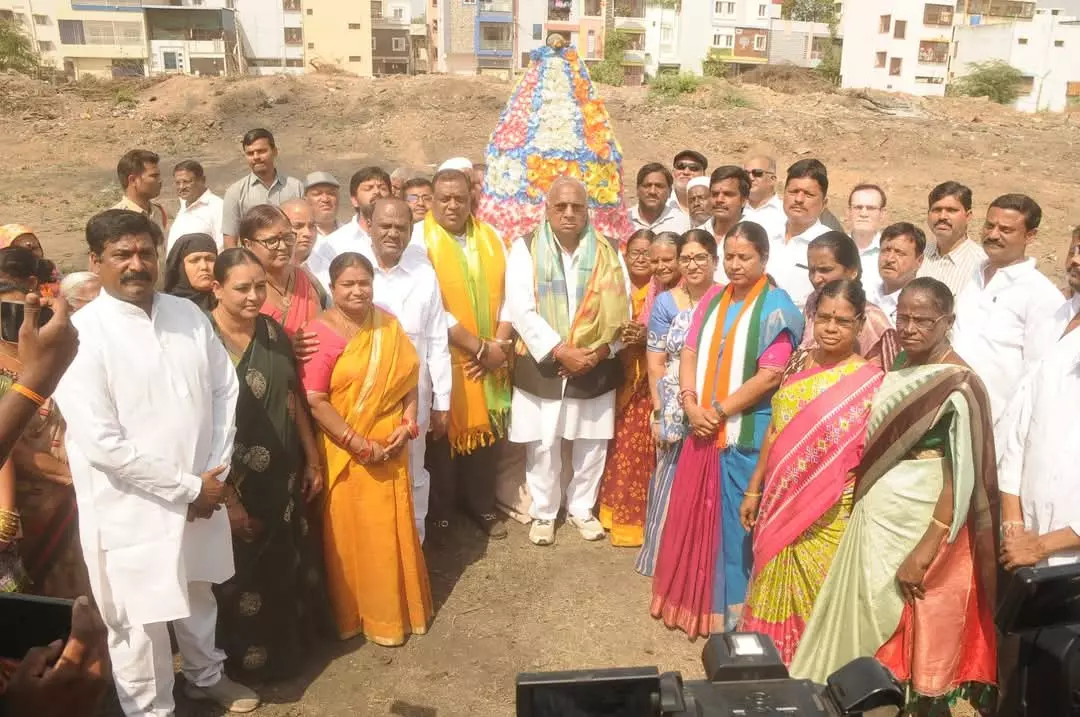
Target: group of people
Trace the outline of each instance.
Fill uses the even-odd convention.
[[[21,366],[11,344],[0,344],[0,392],[16,390],[41,409],[0,472],[0,586],[61,597],[93,594],[107,629],[114,680],[127,715],[172,715],[172,623],[189,696],[250,712],[259,700],[247,686],[294,675],[311,641],[327,634],[393,646],[429,629],[433,607],[423,544],[463,515],[491,541],[508,536],[502,512],[528,520],[533,545],[554,544],[559,515],[585,539],[638,549],[636,570],[652,580],[651,614],[692,637],[733,629],[769,634],[793,675],[820,681],[855,657],[874,655],[910,688],[909,714],[946,714],[958,704],[990,714],[999,682],[993,621],[997,570],[1080,558],[1080,521],[1069,499],[1069,403],[1079,396],[1080,230],[1072,234],[1063,295],[1025,253],[1037,235],[1042,211],[1030,197],[1012,193],[991,201],[978,237],[971,239],[972,190],[948,181],[928,193],[928,236],[913,222],[888,223],[884,189],[860,183],[848,195],[847,228],[826,211],[830,179],[821,161],[800,159],[779,179],[775,159],[760,155],[712,170],[696,150],[640,168],[629,237],[605,237],[592,226],[587,188],[571,176],[555,178],[545,198],[545,219],[528,237],[504,237],[475,215],[486,168],[458,157],[428,178],[366,166],[346,187],[355,216],[339,223],[340,182],[324,171],[298,181],[277,170],[274,136],[259,128],[241,141],[251,172],[216,197],[199,163],[184,160],[172,172],[181,208],[172,220],[156,201],[162,186],[158,156],[134,149],[117,166],[124,199],[86,224],[91,271],[60,278],[28,227],[9,228],[0,255],[0,299],[16,301],[54,285],[75,310],[80,349],[52,399],[17,388]],[[516,446],[524,469],[507,470]]]

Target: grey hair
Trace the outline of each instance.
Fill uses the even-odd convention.
[[[76,291],[89,281],[100,281],[98,275],[92,272],[86,271],[81,271],[69,274],[63,277],[60,283],[60,290],[61,294],[66,300],[70,301]]]

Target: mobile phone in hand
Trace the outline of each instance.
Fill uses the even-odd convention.
[[[21,302],[4,300],[0,302],[0,340],[11,343],[18,343],[19,333],[25,317],[25,304]],[[39,309],[38,322],[39,327],[44,325],[53,317],[53,309],[44,306]]]
[[[0,593],[0,657],[16,660],[22,660],[31,648],[46,646],[57,640],[66,641],[71,631],[73,601],[15,593]]]

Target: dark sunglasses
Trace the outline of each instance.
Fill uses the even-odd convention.
[[[674,169],[682,171],[702,171],[701,165],[695,162],[683,161],[685,162],[678,162],[674,164]]]
[[[772,175],[772,173],[766,170],[762,169],[752,169],[747,171],[752,178],[759,179],[767,175]]]

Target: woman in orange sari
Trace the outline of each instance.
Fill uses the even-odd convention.
[[[327,306],[328,298],[322,291],[319,284],[303,268],[292,263],[296,235],[288,218],[277,206],[259,205],[249,210],[244,216],[238,229],[241,246],[250,250],[257,256],[266,271],[268,289],[266,301],[261,312],[277,321],[284,329],[290,339],[295,339],[297,333]]]
[[[632,319],[622,328],[621,339],[628,346],[618,354],[623,364],[625,378],[616,395],[617,416],[614,436],[610,443],[600,494],[599,520],[607,531],[612,545],[620,547],[640,547],[643,541],[649,482],[656,463],[655,445],[650,426],[652,404],[645,350],[646,328],[657,295],[673,287],[679,281],[678,271],[665,274],[671,285],[666,285],[653,275],[651,246],[656,237],[651,230],[639,230],[632,235],[625,246],[624,254],[632,287]]]
[[[428,575],[414,519],[406,443],[419,437],[416,421],[419,358],[396,318],[372,304],[374,270],[368,259],[349,251],[332,261],[329,272],[334,305],[309,325],[319,340],[318,352],[302,367],[303,381],[314,417],[322,429],[327,475],[326,501],[323,515],[327,584],[339,636],[346,640],[362,632],[368,640],[383,646],[402,645],[409,633],[425,634],[433,612]]]

